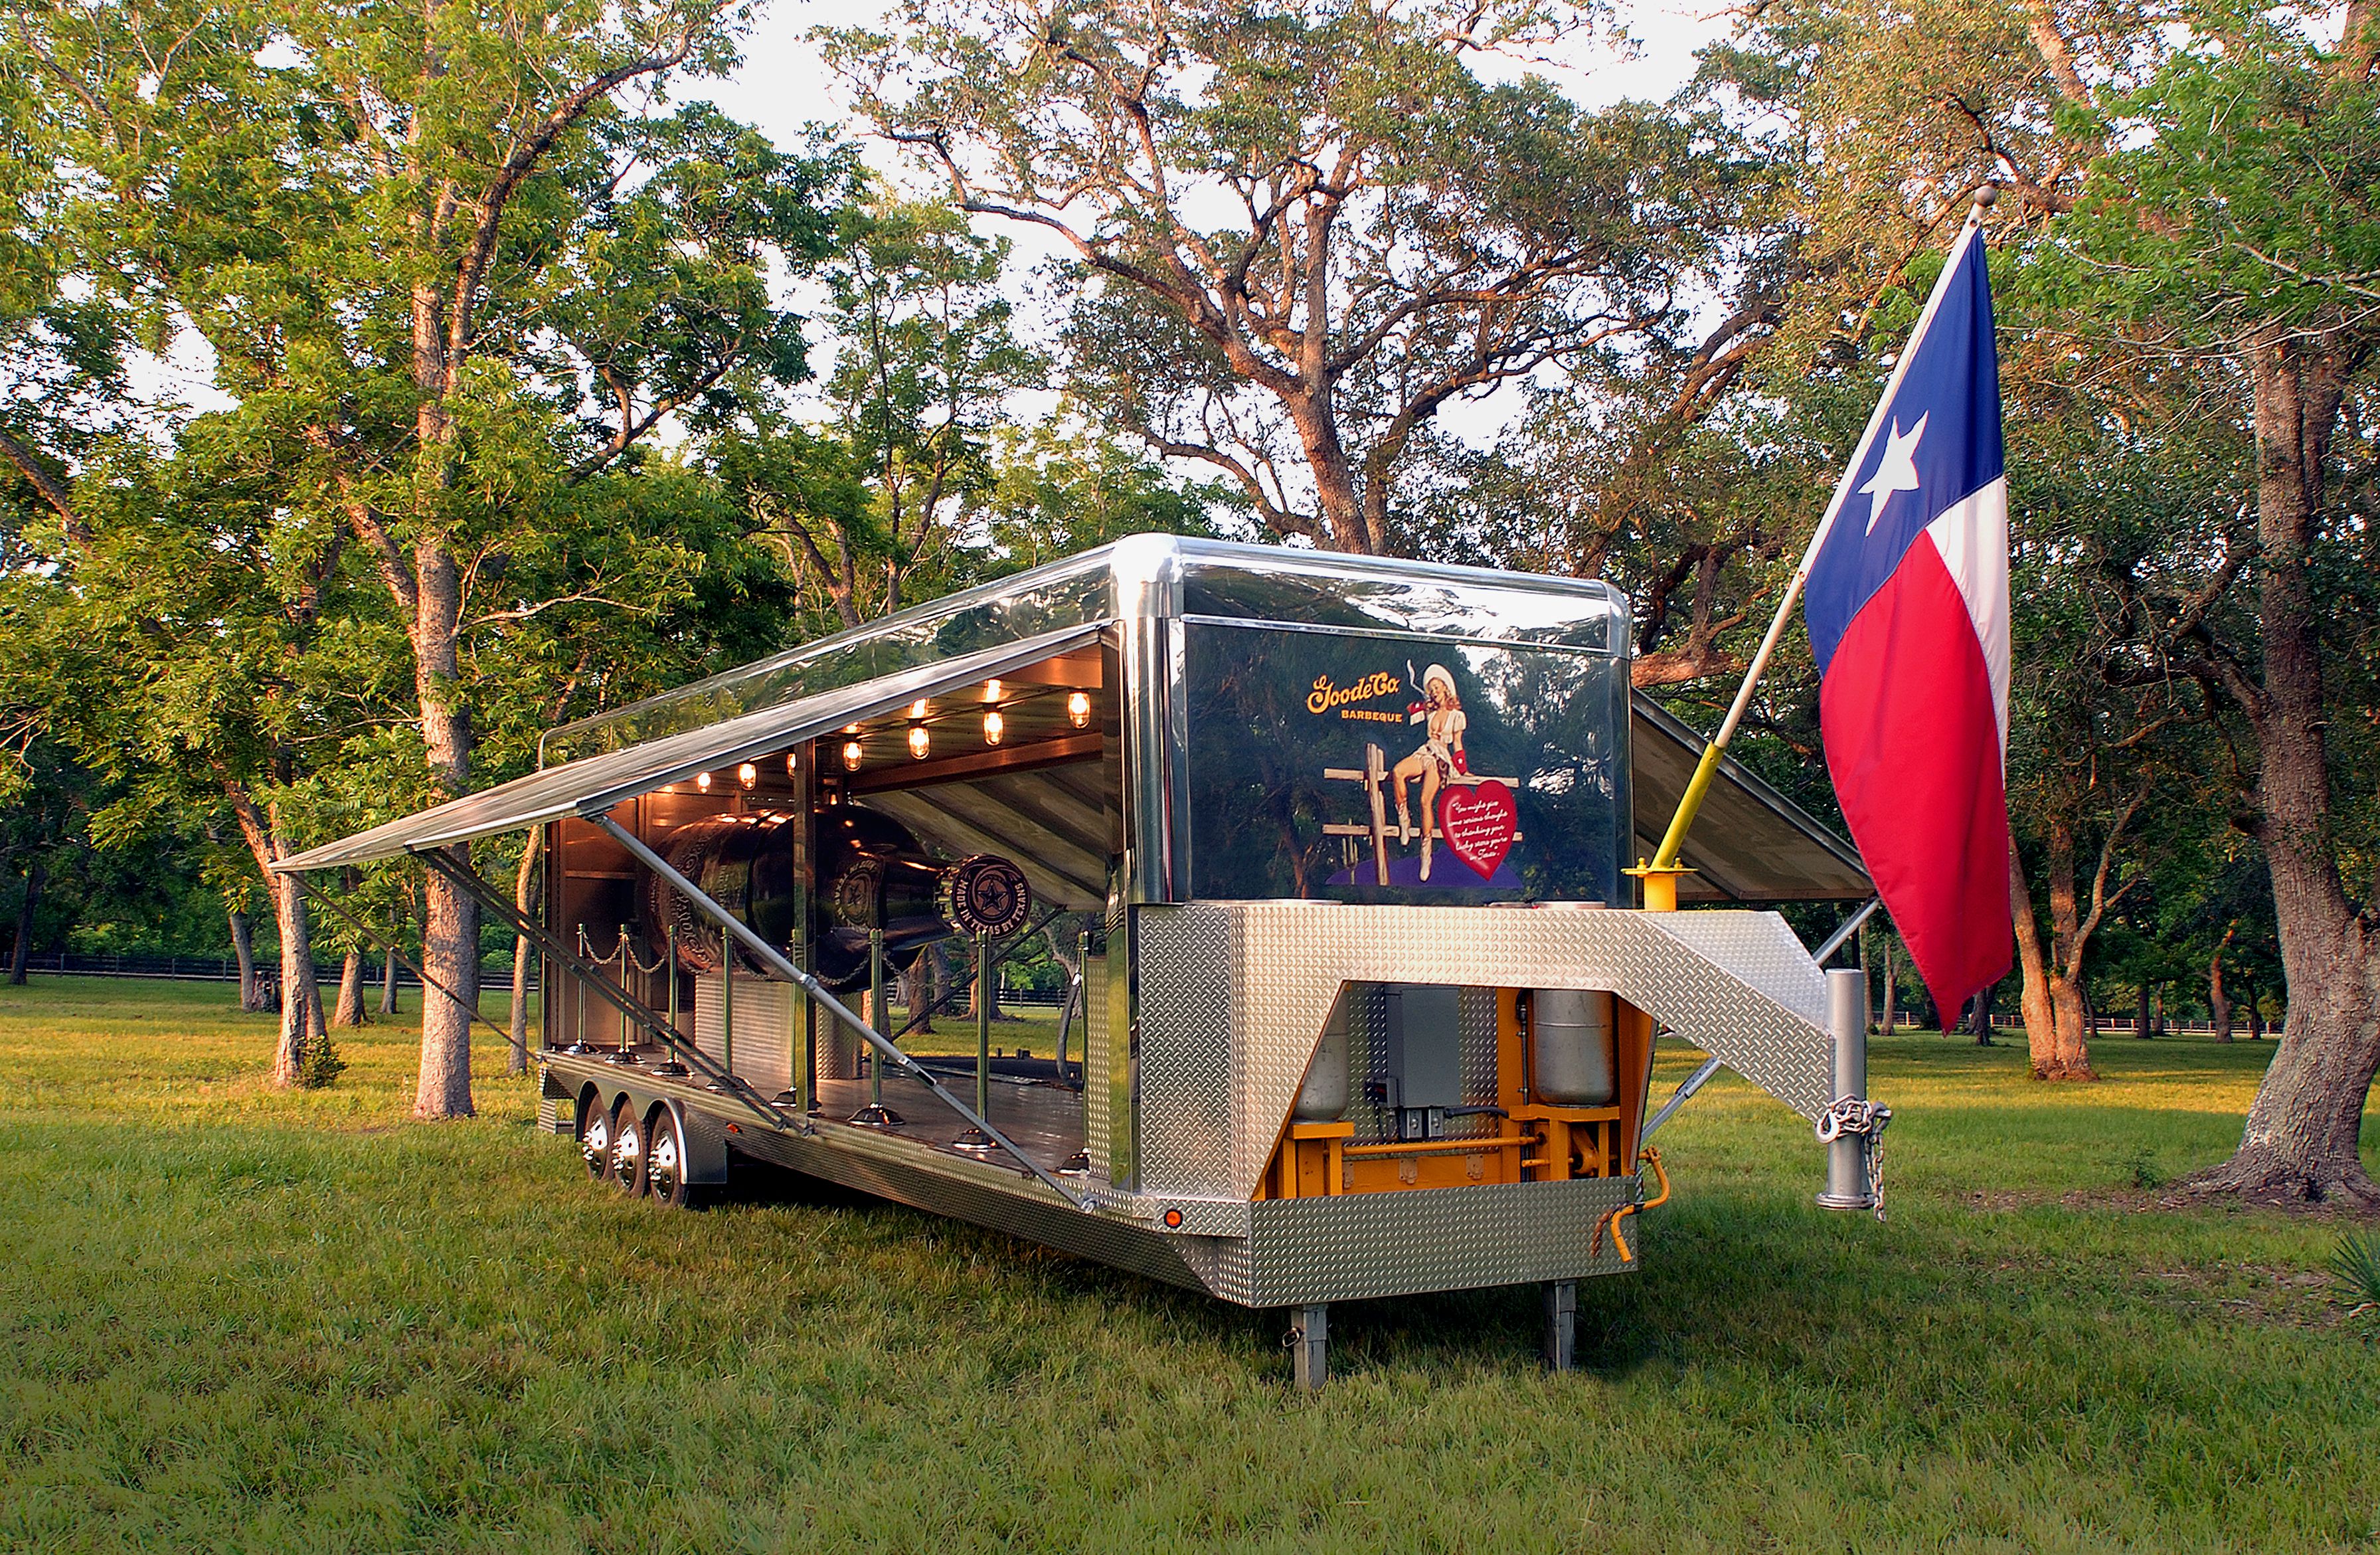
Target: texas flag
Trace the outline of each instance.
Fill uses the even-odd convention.
[[[2011,925],[2004,776],[2010,661],[2007,491],[1991,303],[1981,228],[1972,222],[1955,249],[1824,518],[1806,585],[1805,619],[1821,677],[1821,725],[1828,763],[1846,819],[1884,902],[1947,1023],[1975,992],[1999,980],[2011,966]]]

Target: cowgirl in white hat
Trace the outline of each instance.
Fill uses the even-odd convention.
[[[1451,674],[1440,664],[1431,664],[1420,676],[1424,700],[1408,705],[1408,722],[1425,724],[1426,741],[1392,769],[1402,842],[1409,844],[1415,834],[1409,806],[1409,784],[1415,776],[1422,780],[1421,799],[1425,819],[1421,832],[1420,879],[1429,880],[1432,867],[1432,838],[1427,819],[1435,814],[1436,798],[1445,784],[1468,778],[1463,737],[1467,723]]]

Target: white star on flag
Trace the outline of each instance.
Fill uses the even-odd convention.
[[[1872,533],[1888,502],[1898,492],[1917,490],[1920,484],[1912,458],[1931,414],[1928,410],[1903,437],[1895,417],[1886,451],[1873,477],[1858,490],[1871,495],[1872,504],[1866,532]]]

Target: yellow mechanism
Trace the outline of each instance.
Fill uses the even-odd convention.
[[[1258,1200],[1455,1186],[1481,1183],[1512,1184],[1621,1175],[1633,1159],[1652,1048],[1652,1017],[1623,1001],[1615,1001],[1615,1104],[1597,1108],[1536,1103],[1530,1095],[1527,1059],[1528,1000],[1521,990],[1498,990],[1497,1059],[1498,1105],[1504,1112],[1493,1136],[1381,1143],[1354,1143],[1353,1124],[1292,1122],[1285,1127],[1253,1197]]]

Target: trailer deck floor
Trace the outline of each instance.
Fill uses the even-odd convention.
[[[1081,1090],[1057,1082],[1054,1060],[994,1059],[988,1115],[990,1123],[1047,1171],[1057,1172],[1084,1147]],[[1002,1151],[983,1152],[959,1149],[954,1144],[971,1126],[916,1079],[888,1072],[883,1084],[883,1103],[903,1120],[901,1126],[871,1131],[883,1137],[905,1140],[956,1158],[1012,1160]],[[640,1045],[631,1050],[639,1062],[619,1066],[624,1077],[634,1074],[646,1087],[665,1087],[716,1107],[735,1108],[739,1104],[710,1096],[701,1076],[657,1076],[651,1069],[667,1056],[659,1045]],[[821,1123],[844,1124],[870,1103],[869,1082],[864,1078],[821,1080],[816,1118]],[[944,1087],[971,1105],[974,1087],[972,1059],[936,1056],[923,1060]],[[573,1057],[604,1063],[612,1050]],[[1069,1066],[1079,1076],[1080,1064]]]

